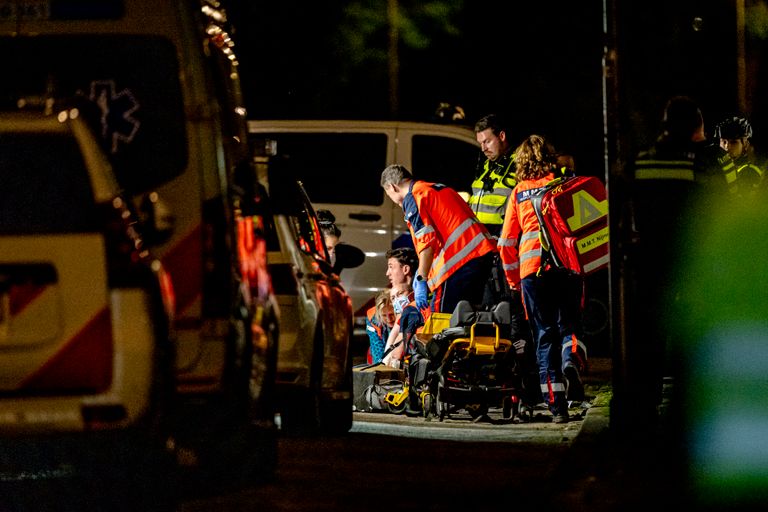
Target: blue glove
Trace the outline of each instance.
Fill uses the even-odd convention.
[[[413,282],[414,296],[416,304],[419,309],[423,309],[427,307],[429,303],[429,289],[426,281],[421,276],[417,276]]]

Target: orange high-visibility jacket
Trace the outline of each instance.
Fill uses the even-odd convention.
[[[535,180],[528,180],[520,181],[513,190],[511,199],[508,203],[503,226],[498,245],[506,279],[511,287],[518,288],[521,279],[538,271],[541,265],[542,249],[540,239],[540,226],[530,201],[531,194],[538,191],[555,178],[554,173],[550,173],[543,177]]]
[[[457,270],[470,260],[496,250],[495,242],[485,226],[479,222],[467,203],[457,192],[445,185],[420,181],[413,181],[410,189],[403,201],[403,209],[417,254],[431,246],[434,251],[434,259],[427,278],[429,288],[433,291]]]

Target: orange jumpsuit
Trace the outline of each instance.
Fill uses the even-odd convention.
[[[563,372],[573,366],[580,374],[586,366],[586,348],[580,340],[581,336],[580,312],[583,298],[583,285],[581,277],[563,268],[542,268],[542,248],[539,236],[540,226],[530,201],[532,196],[545,190],[547,183],[556,178],[553,172],[541,178],[519,181],[508,204],[503,227],[498,243],[506,279],[510,287],[520,290],[535,343],[542,396],[553,414],[567,413],[566,387]]]
[[[481,302],[485,283],[490,273],[491,258],[496,249],[495,242],[486,228],[476,217],[465,200],[452,189],[444,185],[419,181],[414,181],[402,204],[405,216],[417,254],[429,247],[433,247],[434,257],[426,282],[433,293],[431,310],[452,312],[458,300],[465,299],[476,304]]]

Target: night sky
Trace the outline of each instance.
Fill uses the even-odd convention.
[[[429,120],[440,101],[463,106],[469,124],[488,112],[504,112],[512,121],[512,140],[537,132],[550,136],[558,149],[576,156],[577,169],[587,174],[601,174],[604,166],[602,57],[604,44],[602,1],[507,2],[502,0],[443,2],[460,8],[450,19],[456,33],[448,34],[421,18],[421,28],[430,40],[423,49],[400,44],[400,81],[399,112],[390,113],[386,61],[360,60],[343,45],[343,31],[355,30],[344,13],[344,7],[355,2],[275,2],[232,0],[229,9],[239,49],[245,96],[251,119],[327,118]],[[619,102],[617,116],[625,150],[631,152],[655,138],[665,100],[674,94],[688,94],[698,100],[709,123],[736,110],[735,18],[729,0],[711,2],[647,0],[618,2]],[[367,49],[386,53],[386,33],[384,29],[366,39]],[[386,2],[369,0],[356,3],[380,7],[383,15]],[[410,12],[419,2],[400,0],[401,7]],[[755,102],[755,117],[764,107]]]

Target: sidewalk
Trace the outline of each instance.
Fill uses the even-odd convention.
[[[580,429],[553,480],[559,484],[553,495],[551,502],[552,510],[598,512],[638,510],[660,512],[671,510],[692,510],[685,490],[684,477],[679,460],[675,460],[661,432],[647,432],[629,437],[618,434],[611,429],[610,410],[612,391],[609,377],[603,372],[594,384],[599,385],[592,405],[587,411]],[[585,378],[586,384],[596,376]]]

